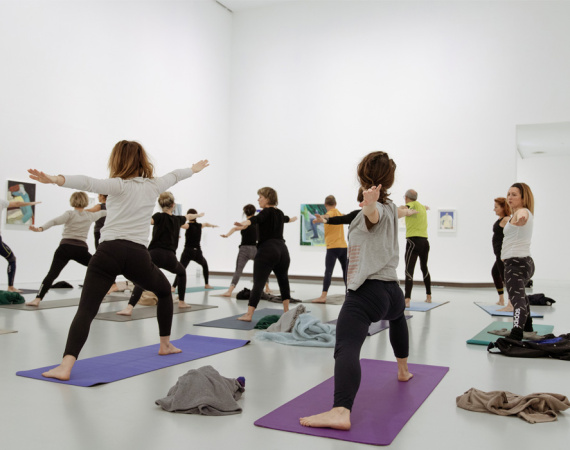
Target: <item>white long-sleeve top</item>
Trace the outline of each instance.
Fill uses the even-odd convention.
[[[40,227],[45,231],[55,225],[64,225],[62,236],[62,239],[71,239],[86,242],[88,234],[91,224],[100,218],[106,215],[106,211],[93,212],[73,210],[69,210],[60,216],[50,220]]]
[[[148,245],[150,228],[150,221],[158,196],[175,184],[193,175],[192,169],[188,168],[173,171],[163,176],[151,179],[141,177],[125,180],[119,178],[97,179],[80,175],[65,175],[64,187],[107,195],[107,216],[105,225],[102,229],[100,242],[122,239],[146,246]]]

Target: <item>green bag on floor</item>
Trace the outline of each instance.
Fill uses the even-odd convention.
[[[2,291],[0,291],[0,305],[20,304],[25,303],[25,300],[23,296],[16,292]]]

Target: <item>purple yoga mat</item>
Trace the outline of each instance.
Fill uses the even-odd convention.
[[[108,383],[130,377],[160,369],[238,348],[248,344],[248,340],[227,339],[187,334],[181,338],[171,342],[177,347],[181,349],[182,353],[163,356],[158,355],[159,344],[152,345],[76,361],[69,381],[63,381],[51,378],[45,378],[41,374],[57,365],[25,371],[18,371],[16,375],[40,380],[85,387]]]
[[[397,362],[361,359],[362,380],[351,414],[351,430],[345,431],[323,428],[308,428],[300,425],[299,418],[316,414],[329,410],[332,406],[334,387],[334,376],[256,421],[254,425],[273,429],[373,445],[389,445],[412,416],[439,383],[448,371],[448,367],[413,364],[409,364],[409,370],[414,376],[409,382],[398,382],[397,377]]]

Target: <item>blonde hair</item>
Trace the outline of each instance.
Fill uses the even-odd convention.
[[[87,207],[89,203],[89,199],[86,193],[81,191],[78,191],[73,193],[70,198],[70,205],[75,208],[83,208]]]
[[[277,206],[278,204],[278,197],[277,193],[273,188],[269,187],[263,187],[263,188],[258,189],[257,194],[266,198],[271,206]]]
[[[527,184],[523,183],[515,183],[510,187],[515,187],[520,190],[522,202],[523,207],[529,209],[534,216],[534,197],[532,192],[530,188]]]
[[[172,193],[168,191],[165,192],[161,193],[158,199],[159,207],[160,205],[163,210],[166,209],[170,209],[175,204],[174,197]]]
[[[114,178],[129,179],[137,177],[150,178],[154,178],[154,167],[141,144],[134,141],[126,141],[124,140],[117,143],[114,147],[109,158],[108,165],[110,178]]]

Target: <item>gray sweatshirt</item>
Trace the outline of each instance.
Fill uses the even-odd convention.
[[[356,290],[368,279],[390,281],[398,281],[396,270],[399,260],[398,227],[398,217],[397,208],[389,199],[386,204],[376,203],[379,214],[379,221],[368,231],[364,215],[361,210],[352,222],[348,232],[349,245],[348,250],[349,265],[347,277],[348,289]]]
[[[64,212],[64,214],[47,222],[43,225],[41,227],[44,231],[56,225],[64,225],[64,229],[62,235],[62,240],[71,239],[86,242],[88,234],[91,224],[100,218],[106,216],[106,211],[92,212],[73,210]]]
[[[149,238],[150,222],[158,196],[177,183],[192,176],[192,170],[188,168],[173,171],[164,176],[151,179],[139,177],[126,180],[118,178],[102,179],[96,179],[80,175],[73,176],[65,175],[64,187],[107,195],[107,216],[105,225],[102,229],[100,242],[122,239],[147,246]]]

